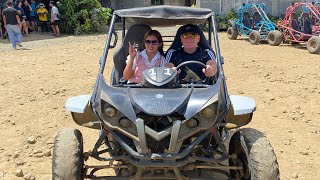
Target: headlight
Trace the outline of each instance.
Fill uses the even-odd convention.
[[[127,118],[123,117],[124,118],[120,118],[119,123],[121,127],[126,128],[130,128],[132,124],[132,121]]]
[[[117,111],[114,107],[110,106],[105,106],[104,108],[103,106],[102,112],[103,114],[109,117],[113,117],[117,115]]]
[[[200,117],[201,116],[207,119],[214,117],[217,115],[216,108],[216,106],[212,105],[209,106],[200,111],[199,115],[200,113]]]
[[[199,125],[199,121],[197,119],[193,118],[186,121],[186,126],[189,128],[194,128],[198,126]]]

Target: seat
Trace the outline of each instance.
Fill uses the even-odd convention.
[[[259,24],[262,20],[262,18],[258,12],[254,12],[252,18],[252,29],[258,30],[258,22]]]
[[[303,33],[307,34],[311,34],[312,33],[312,29],[313,23],[311,18],[310,18],[308,13],[303,13],[301,16],[301,24]]]
[[[293,29],[300,32],[301,30],[300,22],[296,19],[294,19],[292,20],[292,24],[291,24]]]
[[[244,12],[243,15],[243,25],[247,28],[243,29],[246,31],[250,31],[250,30],[252,26],[251,19],[250,18],[250,14],[248,12]]]
[[[125,68],[126,64],[127,57],[129,53],[129,42],[135,42],[138,46],[138,51],[141,51],[142,46],[140,45],[142,44],[145,33],[152,29],[151,28],[151,27],[147,25],[143,24],[137,24],[133,25],[128,29],[120,47],[116,50],[113,56],[114,66],[111,77],[112,77],[111,80],[110,84],[115,85],[115,84],[119,84],[119,80],[123,77],[123,72]]]

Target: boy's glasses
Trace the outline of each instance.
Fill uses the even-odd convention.
[[[145,43],[148,44],[156,45],[160,42],[157,40],[145,40]]]
[[[182,34],[182,38],[185,39],[189,38],[189,37],[193,39],[195,39],[197,35],[196,33],[184,33],[186,34]]]

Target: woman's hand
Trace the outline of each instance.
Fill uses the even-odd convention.
[[[134,59],[134,57],[135,57],[137,52],[135,48],[135,44],[136,46],[135,41],[132,45],[131,42],[129,42],[129,51],[130,59]]]

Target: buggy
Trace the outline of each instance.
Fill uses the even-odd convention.
[[[311,3],[305,3],[299,2],[287,10],[286,15],[277,25],[282,32],[284,37],[284,41],[287,42],[296,43],[307,44],[307,48],[310,53],[314,54],[320,52],[320,13],[318,8]]]
[[[228,38],[234,40],[239,36],[237,35],[244,36],[248,36],[250,44],[259,44],[261,40],[267,40],[269,44],[275,46],[279,45],[282,41],[282,36],[281,32],[277,30],[275,25],[268,17],[266,13],[266,7],[262,4],[246,4],[239,9],[238,14],[238,18],[235,20],[230,20],[233,27],[229,27],[227,31]]]
[[[232,178],[243,179],[279,179],[279,170],[277,160],[271,145],[265,136],[259,131],[249,128],[239,129],[249,123],[256,108],[255,102],[252,98],[228,94],[223,68],[223,57],[221,56],[217,32],[214,26],[215,22],[214,13],[209,9],[169,6],[157,6],[155,7],[126,9],[114,11],[104,51],[100,61],[100,67],[92,95],[84,95],[72,97],[67,100],[65,107],[71,112],[74,122],[82,126],[98,130],[99,137],[91,151],[84,152],[82,135],[79,130],[71,128],[64,129],[57,134],[54,144],[52,167],[52,175],[53,179],[126,179],[228,179]],[[218,72],[214,78],[204,83],[195,83],[191,76],[189,82],[180,83],[177,79],[177,70],[164,67],[154,67],[143,72],[143,79],[141,84],[127,84],[122,82],[122,75],[128,50],[128,41],[141,43],[145,33],[153,27],[162,26],[166,27],[187,24],[200,24],[208,20],[209,28],[206,38],[201,30],[199,47],[215,49]],[[111,73],[109,86],[103,76],[110,48],[116,46],[117,50],[113,54],[114,67]],[[122,41],[118,47],[114,30],[116,17],[122,18]],[[181,48],[179,28],[169,49]],[[116,171],[114,176],[105,173],[104,169],[112,169]],[[89,164],[91,158],[102,162],[97,164]],[[183,64],[194,63],[198,61],[188,61]]]

